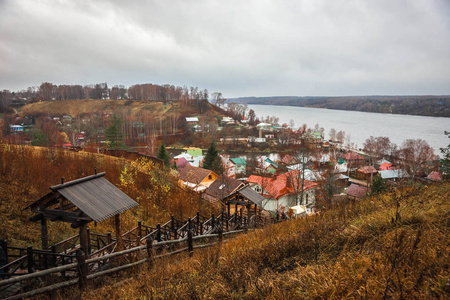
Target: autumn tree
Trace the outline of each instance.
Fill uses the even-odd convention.
[[[255,125],[256,118],[256,114],[254,110],[252,109],[250,109],[248,113],[249,126],[250,125]]]
[[[335,141],[336,139],[336,133],[337,135],[336,130],[335,128],[331,128],[329,134],[329,136],[330,140]]]
[[[303,138],[297,148],[293,154],[294,159],[298,162],[297,167],[292,171],[285,173],[287,180],[292,187],[296,205],[300,205],[307,204],[305,200],[304,190],[305,182],[305,173],[307,169],[307,166],[312,157],[316,155],[316,149],[314,146],[313,148],[309,147]]]
[[[428,167],[428,163],[436,159],[433,148],[425,141],[421,139],[407,139],[399,150],[399,154],[400,162],[402,166],[410,176],[414,179],[417,173],[427,171]]]
[[[381,159],[392,159],[395,154],[397,147],[395,143],[392,143],[388,137],[374,137],[372,136],[366,140],[363,145],[363,149],[365,153],[369,156],[369,165],[374,166],[376,162]],[[371,173],[371,182],[372,180],[373,173]]]
[[[216,106],[221,107],[223,106],[226,100],[227,99],[223,98],[222,93],[218,92],[214,92],[212,95],[213,99],[213,102]]]

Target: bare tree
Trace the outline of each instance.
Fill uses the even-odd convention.
[[[329,134],[329,138],[334,141],[336,140],[336,133],[337,135],[336,130],[335,128],[331,128]]]
[[[420,172],[427,171],[428,167],[428,162],[430,162],[437,159],[433,149],[427,142],[421,139],[407,139],[402,145],[399,151],[400,162],[404,169],[411,175],[412,179]]]

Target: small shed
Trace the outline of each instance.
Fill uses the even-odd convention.
[[[114,216],[116,224],[116,235],[120,238],[120,213],[125,211],[138,205],[136,202],[103,177],[107,174],[104,172],[89,176],[50,187],[51,192],[29,205],[25,209],[30,208],[32,212],[36,214],[29,219],[34,222],[41,220],[42,249],[47,249],[48,245],[47,220],[56,221],[61,221],[71,223],[71,228],[80,228],[80,243],[84,252],[88,254],[87,225],[91,221],[100,222]]]

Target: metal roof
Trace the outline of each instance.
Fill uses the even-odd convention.
[[[138,205],[139,204],[107,180],[104,178],[105,172],[99,174],[86,177],[51,187],[49,188],[53,191],[57,191],[95,221],[100,222]]]
[[[262,207],[262,203],[266,198],[256,192],[248,186],[246,186],[241,189],[235,192],[235,193],[239,193],[246,198],[257,205],[261,207]]]

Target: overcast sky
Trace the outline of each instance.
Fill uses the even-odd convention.
[[[105,82],[110,86],[121,84],[128,86],[138,83],[149,83],[194,86],[214,92],[219,90],[227,98],[242,96],[293,96],[450,94],[450,1],[417,0],[329,1],[321,0],[263,1],[162,0],[158,1],[77,1],[0,0],[0,89],[18,90],[48,82],[59,84],[87,84]]]

